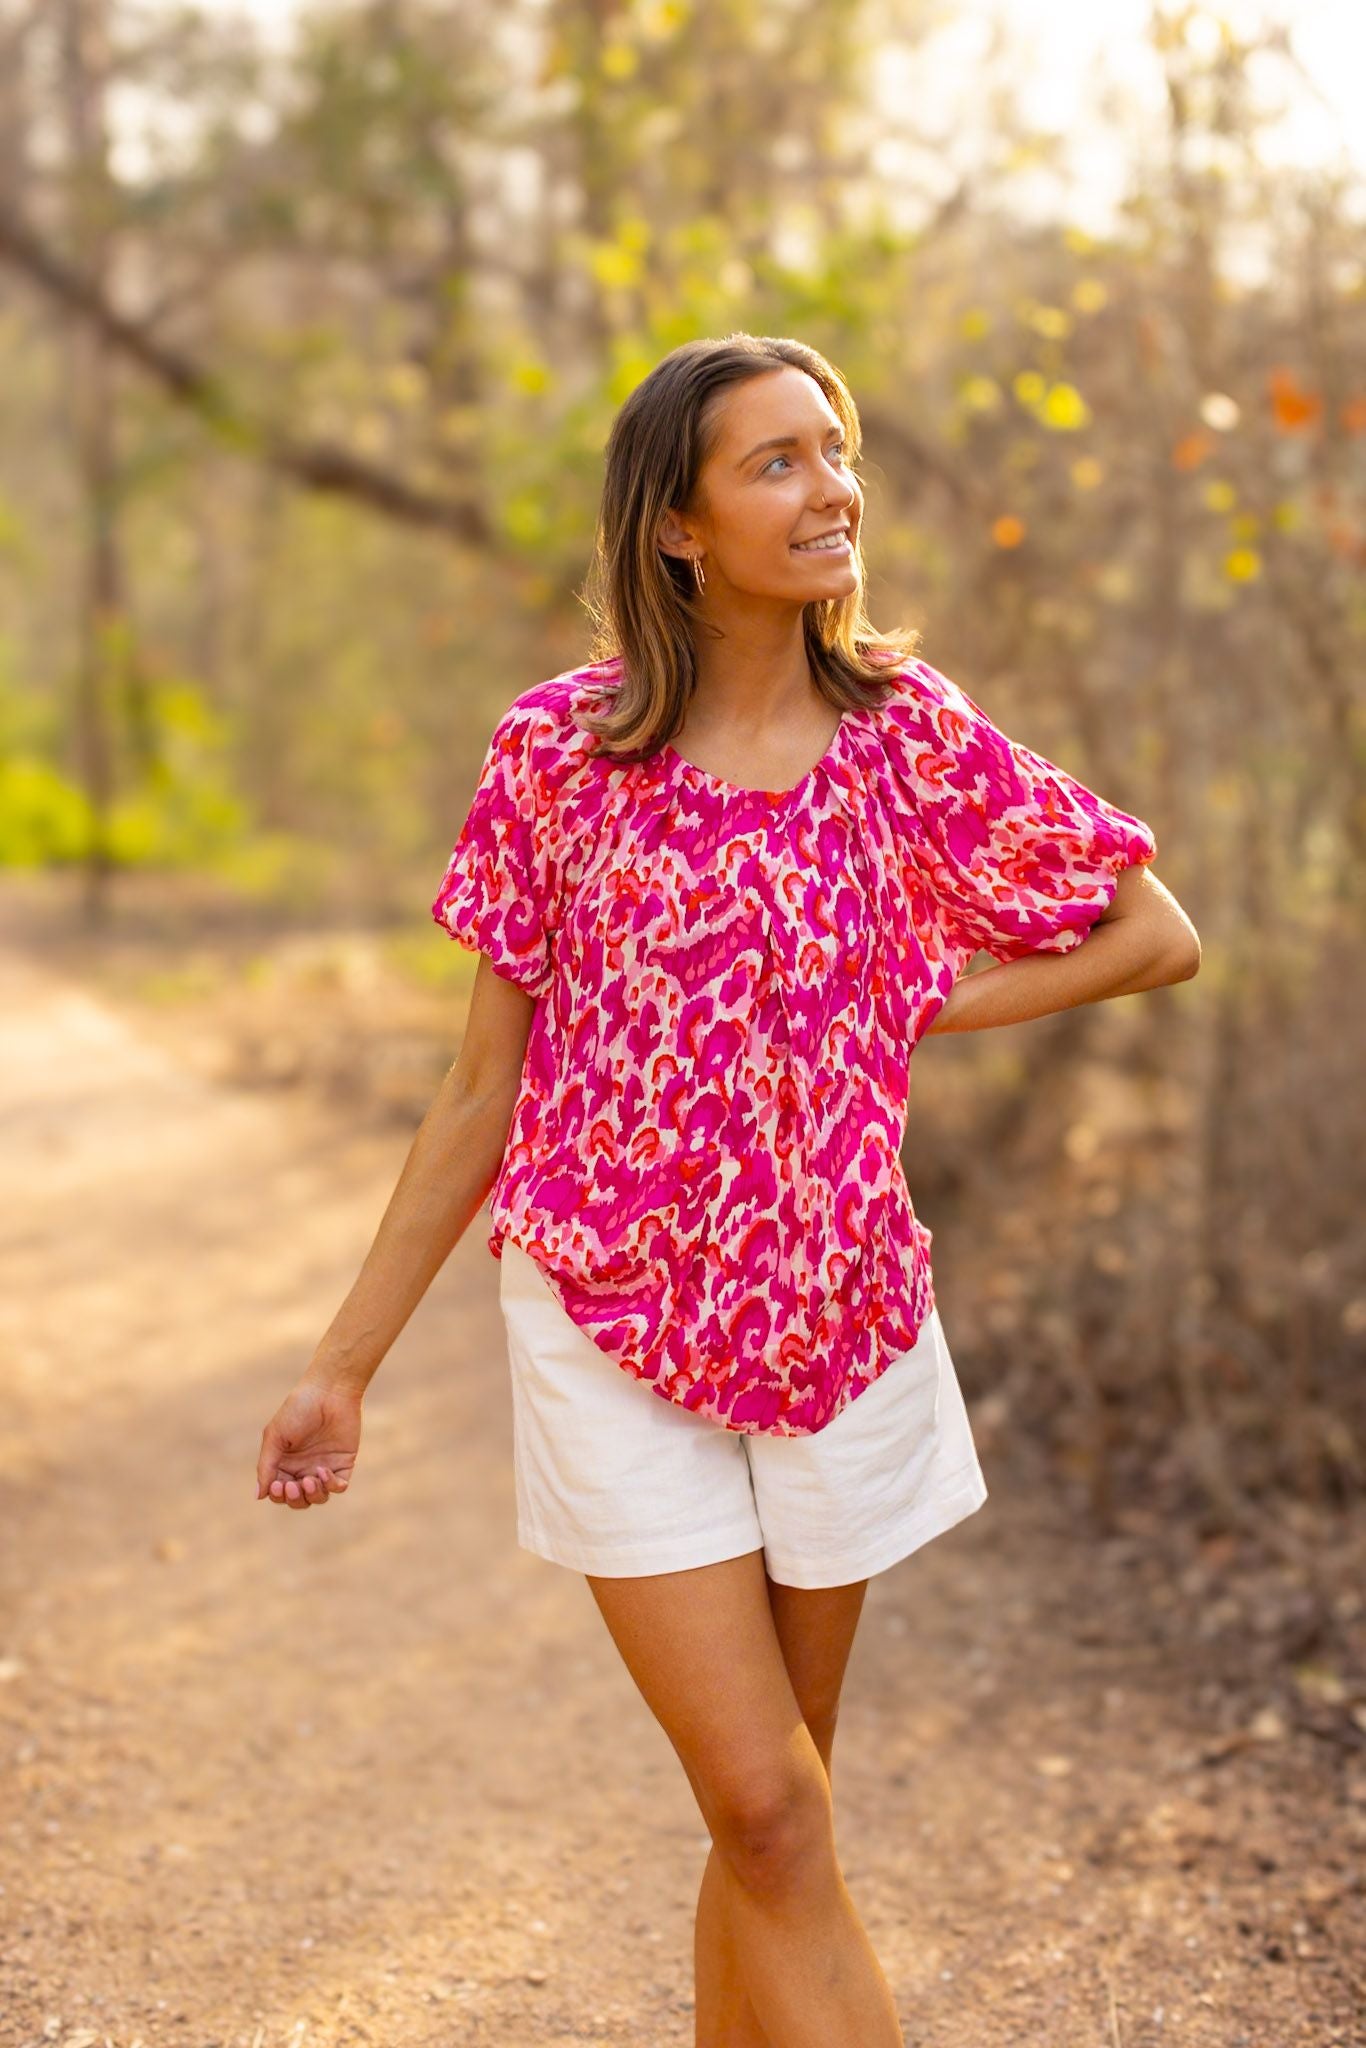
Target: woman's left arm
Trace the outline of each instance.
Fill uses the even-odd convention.
[[[1038,952],[961,976],[924,1034],[975,1030],[1011,1024],[1121,995],[1136,993],[1193,978],[1202,961],[1199,937],[1186,913],[1145,862],[1127,866],[1118,876],[1113,897],[1081,943],[1065,953]]]

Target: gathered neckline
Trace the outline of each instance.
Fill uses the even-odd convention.
[[[705,782],[725,795],[733,797],[762,797],[774,802],[784,801],[798,795],[822,773],[830,767],[839,754],[846,729],[853,714],[846,709],[842,714],[830,743],[823,755],[796,783],[785,789],[776,790],[756,785],[741,785],[705,769],[682,754],[668,741],[662,741],[660,751],[671,759],[680,769]]]

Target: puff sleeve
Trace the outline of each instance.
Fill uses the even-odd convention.
[[[929,692],[933,741],[920,783],[925,829],[932,848],[932,882],[952,929],[971,950],[984,950],[1001,962],[1040,952],[1066,953],[1081,944],[1114,895],[1120,873],[1128,865],[1154,859],[1156,836],[1144,821],[1118,808],[1051,761],[1003,733],[964,690],[926,664],[916,663],[916,676]]]
[[[537,1000],[546,994],[553,980],[548,915],[550,868],[547,819],[537,760],[535,714],[516,703],[500,719],[489,742],[472,801],[431,908],[434,919],[466,947],[487,954],[495,970]]]

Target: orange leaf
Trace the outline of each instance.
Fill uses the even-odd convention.
[[[1173,466],[1180,470],[1189,471],[1197,469],[1215,448],[1215,436],[1207,429],[1202,427],[1183,437],[1174,447],[1172,457]]]
[[[1279,366],[1270,373],[1268,380],[1271,394],[1273,419],[1278,432],[1295,432],[1320,418],[1322,411],[1322,400],[1319,395],[1300,386],[1289,368]]]

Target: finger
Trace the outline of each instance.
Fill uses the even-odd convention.
[[[347,1485],[347,1480],[337,1475],[330,1466],[322,1465],[316,1468],[331,1492],[337,1492],[344,1491]]]

